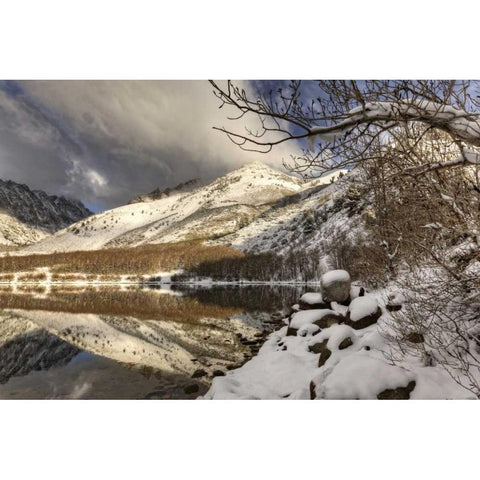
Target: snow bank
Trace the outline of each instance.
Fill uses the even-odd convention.
[[[415,374],[403,368],[387,364],[385,361],[373,357],[364,351],[360,351],[348,356],[340,361],[316,391],[318,398],[329,399],[377,399],[377,395],[387,389],[395,389],[399,387],[406,387],[409,383],[417,378]]]
[[[279,399],[284,398],[296,391],[296,398],[309,398],[308,387],[311,376],[316,364],[315,356],[306,354],[298,347],[302,342],[296,337],[289,337],[287,344],[292,348],[285,351],[280,348],[277,342],[281,337],[276,333],[271,336],[269,341],[264,345],[258,355],[253,358],[242,367],[234,371],[227,372],[226,376],[214,378],[210,389],[203,398],[208,399]],[[280,333],[285,334],[287,329],[283,328]],[[297,342],[297,348],[291,346]]]

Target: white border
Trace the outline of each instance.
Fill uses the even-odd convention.
[[[0,77],[5,79],[132,78],[136,79],[257,78],[480,78],[478,63],[478,26],[471,2],[413,1],[392,2],[378,1],[307,2],[215,1],[91,1],[28,1],[2,2]],[[470,478],[477,470],[478,407],[476,402],[128,402],[63,401],[25,402],[1,402],[0,447],[2,454],[1,478],[100,478],[193,478],[197,479],[360,478]]]

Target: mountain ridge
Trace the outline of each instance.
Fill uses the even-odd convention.
[[[154,243],[169,243],[187,240],[217,240],[235,233],[244,228],[270,209],[275,208],[279,204],[298,201],[304,193],[325,188],[331,177],[307,182],[276,170],[260,162],[250,162],[208,184],[187,191],[173,190],[167,195],[159,199],[132,203],[93,215],[87,219],[76,223],[48,238],[22,250],[22,254],[35,253],[51,253],[56,251],[92,250],[116,247],[130,247]]]
[[[71,224],[83,219],[92,214],[80,201],[62,196],[50,195],[41,190],[32,190],[27,185],[18,183],[11,180],[0,180],[0,213],[2,220],[0,224],[0,245],[19,246],[36,242],[51,234],[66,227]]]

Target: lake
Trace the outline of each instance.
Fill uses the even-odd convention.
[[[257,352],[267,335],[280,326],[283,315],[305,290],[303,286],[268,286],[264,285],[200,287],[191,285],[174,285],[158,287],[121,286],[117,288],[103,286],[91,287],[62,286],[42,287],[24,284],[21,288],[4,285],[0,287],[0,399],[194,399],[207,391],[213,378],[243,364]]]

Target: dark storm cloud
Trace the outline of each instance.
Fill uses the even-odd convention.
[[[218,102],[211,92],[210,85],[204,81],[27,81],[27,82],[0,82],[0,178],[14,180],[49,192],[78,198],[92,208],[107,208],[124,203],[136,195],[160,187],[172,186],[180,182],[197,177],[207,180],[230,171],[247,161],[260,159],[272,165],[280,166],[283,157],[288,157],[291,147],[285,146],[268,155],[243,152],[228,141],[225,136],[212,130],[213,125],[226,125],[226,111],[218,109]]]

